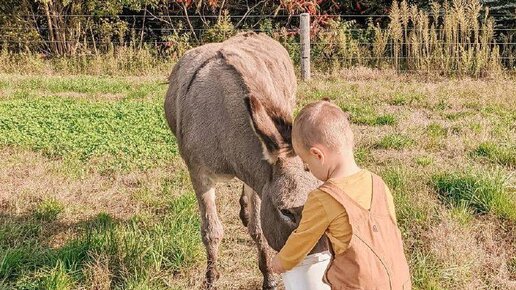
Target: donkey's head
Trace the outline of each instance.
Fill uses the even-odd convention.
[[[291,139],[292,117],[287,113],[278,111],[251,95],[245,99],[253,127],[262,144],[264,159],[271,165],[271,173],[261,193],[261,220],[263,232],[270,246],[276,250],[280,250],[290,234],[296,227],[300,220],[302,208],[310,191],[316,188],[319,183],[310,173],[306,171],[300,158],[294,154]]]

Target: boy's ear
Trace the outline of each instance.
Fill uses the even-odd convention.
[[[311,154],[319,160],[322,160],[324,155],[323,153],[319,148],[315,147],[311,147],[309,151],[310,151],[310,155]]]
[[[292,126],[292,119],[288,116],[282,116],[281,114],[273,112],[269,112],[262,102],[256,97],[252,95],[244,99],[246,107],[250,116],[252,125],[262,144],[264,157],[269,163],[274,164],[282,151],[292,152],[291,132]]]

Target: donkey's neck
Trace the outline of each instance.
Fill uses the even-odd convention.
[[[269,163],[262,159],[252,160],[255,159],[250,157],[246,161],[242,163],[235,169],[236,175],[239,179],[245,183],[255,191],[261,198],[264,186],[269,182],[272,172],[272,167]]]

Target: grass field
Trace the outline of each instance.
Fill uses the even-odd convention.
[[[190,289],[199,287],[204,274],[205,256],[200,236],[196,202],[188,176],[163,117],[162,102],[166,89],[165,76],[123,77],[31,75],[0,74],[0,289]],[[357,69],[299,84],[298,106],[328,96],[350,113],[357,142],[356,155],[361,165],[382,175],[394,192],[398,221],[402,231],[416,289],[516,289],[516,199],[515,184],[516,152],[516,80],[512,78],[484,79],[425,79],[363,69]],[[261,276],[257,267],[255,246],[238,219],[240,184],[236,181],[218,186],[218,202],[226,234],[220,251],[220,289],[255,289],[261,286]]]

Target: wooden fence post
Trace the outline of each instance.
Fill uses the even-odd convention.
[[[300,16],[300,37],[301,59],[301,75],[303,80],[309,80],[311,76],[310,69],[310,13],[302,13]]]

